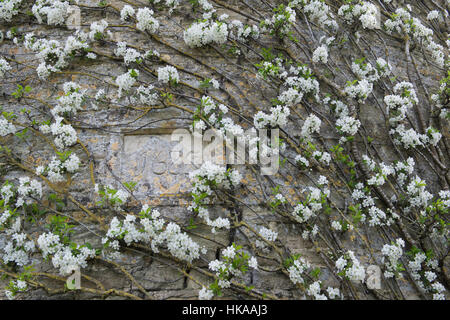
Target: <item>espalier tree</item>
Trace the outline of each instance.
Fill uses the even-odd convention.
[[[0,0],[0,249],[1,299],[37,299],[52,296],[95,298],[118,296],[128,299],[214,298],[265,299],[448,299],[450,261],[448,244],[450,195],[449,104],[450,93],[449,46],[449,2],[444,0],[409,1],[295,0],[289,1],[151,0],[147,1],[27,0]],[[166,178],[173,198],[160,191],[160,178],[144,183],[148,171],[122,171],[121,166],[137,163],[150,167],[170,159],[144,160],[148,150],[137,139],[137,132],[173,128],[189,129],[197,138],[211,129],[228,143],[237,136],[247,148],[241,162],[214,163],[206,160],[195,164],[186,177],[187,190],[180,191],[176,176]],[[275,155],[277,171],[262,175],[262,159]],[[268,134],[279,132],[278,138],[266,141],[254,133],[264,128]],[[144,148],[127,161],[127,143]],[[75,271],[82,283],[77,288],[66,281]]]

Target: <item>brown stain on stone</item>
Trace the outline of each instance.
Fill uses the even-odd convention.
[[[113,156],[108,162],[109,166],[112,168],[114,168],[116,164],[117,160],[117,158]]]
[[[149,205],[150,205],[154,206],[159,205],[161,204],[161,200],[158,198],[154,198],[156,199],[152,199],[149,201]]]
[[[119,143],[117,142],[113,142],[111,145],[111,149],[115,151],[117,151],[119,148]]]

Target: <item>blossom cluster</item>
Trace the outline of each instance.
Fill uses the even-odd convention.
[[[130,97],[130,101],[133,103],[139,102],[146,105],[156,105],[158,102],[159,95],[156,91],[154,87],[155,86],[150,85],[146,86],[142,85],[136,89],[136,93]]]
[[[186,44],[191,47],[200,47],[211,43],[222,44],[226,42],[229,34],[228,28],[228,24],[220,21],[210,21],[206,20],[193,23],[190,27],[185,30],[183,36]]]
[[[361,124],[359,120],[358,120],[353,117],[348,116],[344,116],[337,119],[336,124],[336,128],[342,133],[350,136],[354,136],[357,132]]]
[[[383,256],[382,262],[387,267],[383,275],[387,278],[391,278],[395,276],[398,276],[399,272],[403,270],[401,263],[399,263],[399,259],[400,259],[403,253],[403,247],[405,246],[405,242],[401,238],[397,238],[395,242],[390,245],[386,244],[382,248],[381,252]]]
[[[56,116],[62,116],[65,114],[76,114],[78,110],[82,110],[82,105],[86,98],[85,95],[85,90],[81,90],[81,87],[77,83],[71,82],[67,82],[63,84],[64,95],[58,98],[58,102],[57,106],[52,109],[52,114]]]
[[[180,0],[165,0],[164,3],[169,9],[168,14],[169,12],[169,15],[173,13],[173,11],[177,8],[180,3]],[[159,4],[163,1],[161,0],[153,0],[153,3],[155,4]]]
[[[3,116],[5,115],[1,115],[0,118],[0,136],[2,136],[3,137],[12,133],[15,133],[16,129],[16,127]]]
[[[445,300],[445,288],[437,279],[436,272],[439,268],[437,260],[433,258],[432,252],[424,252],[414,247],[408,252],[409,258],[408,266],[410,269],[411,275],[418,285],[422,289],[431,293],[434,300]]]
[[[0,231],[5,231],[4,240],[2,247],[3,253],[1,262],[5,264],[13,263],[19,266],[26,266],[30,260],[30,255],[35,251],[35,245],[33,241],[28,239],[27,234],[22,229],[22,220],[18,213],[17,208],[23,206],[25,202],[30,204],[42,197],[42,185],[37,181],[28,177],[21,177],[19,180],[19,185],[16,190],[13,184],[7,181],[0,190],[1,201],[0,202],[0,207],[3,211],[0,215]]]
[[[301,135],[305,140],[310,141],[312,137],[312,134],[316,133],[319,134],[320,132],[321,121],[316,115],[312,114],[308,116],[308,117],[304,122],[302,126],[301,133]]]
[[[151,33],[155,33],[158,29],[159,28],[159,24],[158,20],[155,19],[153,15],[155,13],[150,8],[146,7],[144,8],[139,8],[136,14],[137,24],[136,23],[136,28],[142,31],[147,31]],[[127,13],[130,14],[131,12]]]
[[[277,237],[278,237],[278,233],[267,228],[263,227],[261,227],[259,231],[260,236],[266,240],[268,242],[272,242],[276,241]],[[266,244],[262,241],[258,239],[255,242],[255,246],[262,249],[266,248]]]
[[[124,90],[126,92],[129,91],[136,82],[136,80],[139,75],[139,70],[133,69],[129,69],[128,72],[121,75],[116,78],[116,83],[118,86],[118,96],[120,99]]]
[[[80,160],[76,154],[72,153],[68,156],[58,157],[54,156],[47,166],[38,166],[36,169],[36,174],[41,175],[46,175],[51,183],[55,183],[62,182],[66,180],[64,176],[65,173],[75,173],[79,168],[80,164]]]
[[[408,205],[406,209],[404,209],[408,211],[412,208],[422,208],[427,206],[429,201],[434,196],[426,190],[426,186],[427,186],[426,182],[416,175],[414,178],[410,179],[410,182],[406,186],[405,190],[408,196]]]
[[[231,287],[231,279],[234,277],[242,277],[250,268],[257,269],[258,265],[257,259],[254,257],[250,257],[247,253],[242,250],[242,246],[239,246],[233,243],[232,245],[222,250],[222,260],[217,259],[209,262],[208,268],[214,272],[217,277],[215,283],[210,285],[210,289],[214,294],[219,295],[221,294],[221,289],[225,289]],[[212,297],[209,292],[202,292],[198,294],[204,299],[208,298],[205,294],[209,293],[208,295],[211,300]]]
[[[291,213],[295,220],[300,223],[304,223],[308,221],[317,216],[319,212],[327,207],[327,199],[330,195],[330,191],[327,186],[328,182],[324,176],[320,176],[318,180],[318,184],[321,188],[313,187],[309,187],[303,190],[303,192],[309,191],[305,201],[299,202]],[[313,236],[318,232],[318,228],[316,224],[310,232],[306,230],[305,231],[302,237],[307,238]]]
[[[2,257],[2,261],[5,265],[11,262],[19,266],[24,266],[28,264],[30,259],[29,255],[35,250],[35,243],[31,240],[27,240],[27,234],[23,232],[19,232],[20,224],[20,218],[17,218],[16,221],[12,228],[7,230],[8,233],[10,233],[10,239],[3,248],[4,253]]]
[[[40,63],[36,69],[38,76],[43,80],[47,79],[51,72],[58,72],[67,67],[71,59],[77,54],[87,55],[89,47],[87,43],[88,38],[88,34],[76,31],[78,32],[73,36],[69,36],[64,44],[63,44],[56,40],[38,39],[34,36],[34,33],[27,33],[24,38],[24,47],[36,53],[36,55]]]
[[[219,217],[213,220],[209,217],[209,212],[206,206],[209,197],[211,197],[213,193],[213,188],[220,188],[229,189],[232,187],[238,186],[242,178],[241,174],[236,170],[226,168],[207,161],[203,163],[200,168],[190,173],[189,175],[192,185],[192,195],[194,202],[189,207],[190,210],[198,214],[208,225],[212,227],[212,232],[215,233],[217,228],[223,228],[230,229],[230,221],[226,218]]]
[[[358,182],[352,192],[352,199],[361,203],[354,208],[355,212],[358,222],[364,223],[367,219],[370,227],[377,226],[391,225],[398,216],[398,215],[388,210],[390,212],[390,216],[383,210],[376,206],[375,198],[371,196],[369,187],[364,187],[364,185],[362,182]],[[375,183],[380,184],[379,179],[384,179],[384,177],[379,175],[375,175],[371,183]]]
[[[172,66],[165,66],[167,67],[162,67],[158,69],[158,81],[162,81],[160,82],[165,83],[175,84],[179,82],[179,76],[178,72],[176,68]]]
[[[384,24],[385,28],[388,33],[396,32],[400,34],[411,35],[414,40],[423,46],[426,51],[430,53],[434,61],[441,67],[443,67],[445,63],[445,59],[444,48],[433,40],[433,30],[423,25],[423,23],[417,18],[411,16],[410,12],[403,8],[398,8]]]
[[[96,250],[92,249],[85,245],[79,245],[75,243],[68,245],[61,242],[60,236],[51,232],[47,232],[40,235],[37,241],[39,249],[41,250],[44,258],[52,256],[52,263],[55,268],[59,268],[60,275],[69,275],[75,270],[87,267],[87,260],[96,256]]]
[[[382,77],[389,75],[391,71],[391,66],[382,58],[378,58],[374,68],[370,62],[365,63],[365,58],[362,58],[352,62],[352,70],[359,78],[352,81],[348,81],[344,91],[348,96],[357,100],[361,103],[365,101],[372,92],[374,83]]]
[[[167,247],[168,251],[175,257],[190,263],[200,257],[200,252],[205,253],[205,249],[200,247],[192,238],[182,231],[179,225],[173,222],[166,223],[164,219],[160,217],[159,210],[149,208],[148,205],[144,205],[140,213],[140,218],[138,221],[136,216],[128,214],[123,221],[113,217],[106,236],[102,241],[105,247],[110,249],[114,252],[107,253],[110,258],[118,258],[118,251],[120,247],[119,240],[123,240],[128,245],[140,242],[149,244],[153,252],[158,253],[160,247]]]
[[[11,199],[14,199],[15,192],[13,189],[14,185],[8,181],[6,181],[0,190],[0,194],[2,199],[4,200],[3,205],[4,206],[8,205]],[[0,220],[0,223],[3,224],[6,220],[9,215],[5,211],[4,218],[3,216]]]
[[[293,259],[292,263],[287,270],[288,271],[290,280],[295,284],[304,284],[305,281],[304,276],[305,272],[309,270],[311,268],[311,264],[303,257],[298,257],[295,259]]]
[[[268,198],[261,186],[264,203],[272,213],[292,219],[303,237],[317,249],[324,244],[331,250],[322,251],[332,259],[339,276],[352,281],[364,281],[366,270],[353,251],[341,246],[338,236],[361,236],[359,232],[343,234],[360,226],[382,231],[395,241],[383,245],[379,253],[385,278],[401,278],[401,272],[408,272],[421,289],[436,299],[446,299],[446,286],[440,273],[441,252],[435,257],[432,250],[422,251],[444,243],[448,234],[446,219],[450,205],[450,192],[445,184],[445,137],[449,116],[450,76],[442,79],[439,88],[427,93],[433,79],[415,64],[432,60],[431,71],[446,71],[450,41],[440,35],[449,14],[444,10],[425,12],[426,24],[414,17],[411,5],[396,10],[384,24],[384,29],[402,43],[401,50],[409,65],[407,77],[389,63],[398,63],[398,56],[391,51],[392,41],[371,42],[350,31],[368,31],[374,38],[386,32],[379,30],[379,13],[374,1],[344,1],[336,7],[322,0],[292,0],[276,5],[269,15],[256,14],[246,21],[262,21],[257,26],[230,17],[218,2],[219,14],[208,0],[190,0],[194,14],[200,15],[187,23],[176,16],[164,21],[164,10],[170,14],[181,4],[181,0],[150,0],[151,7],[125,4],[120,11],[120,19],[127,22],[129,30],[137,29],[139,38],[126,38],[140,43],[115,40],[110,30],[121,32],[120,26],[105,19],[81,25],[74,34],[60,33],[55,37],[41,39],[14,26],[6,32],[6,46],[22,44],[31,51],[19,56],[34,56],[31,61],[18,61],[10,52],[0,59],[0,78],[7,76],[5,90],[9,90],[15,74],[34,70],[40,80],[46,80],[54,72],[68,74],[76,71],[62,72],[77,58],[111,60],[125,67],[126,72],[102,84],[103,88],[85,82],[99,77],[98,68],[75,73],[85,79],[62,82],[62,94],[53,91],[38,108],[27,109],[30,101],[40,101],[40,90],[61,89],[60,85],[42,81],[32,94],[23,95],[21,84],[11,95],[13,101],[0,116],[0,138],[8,143],[1,148],[15,169],[16,157],[24,157],[22,150],[9,152],[15,143],[30,140],[30,132],[39,126],[38,138],[42,138],[58,151],[56,156],[42,162],[30,148],[30,161],[20,161],[22,167],[38,162],[34,173],[52,188],[63,186],[67,191],[81,164],[80,157],[66,149],[79,142],[76,129],[89,120],[107,121],[118,117],[101,110],[99,118],[85,117],[83,111],[90,102],[93,110],[98,110],[97,103],[127,112],[136,126],[146,125],[146,117],[163,109],[186,104],[193,116],[192,131],[196,134],[211,127],[227,140],[229,133],[249,145],[249,167],[264,156],[281,153],[280,174],[271,179],[275,186]],[[96,213],[116,213],[102,237],[102,249],[92,249],[91,244],[80,245],[69,241],[72,226],[65,223],[72,212],[49,214],[41,182],[29,177],[18,177],[18,183],[6,181],[0,188],[0,236],[1,263],[21,270],[37,257],[35,245],[63,276],[87,266],[88,260],[98,256],[119,262],[121,246],[150,247],[154,254],[161,253],[184,268],[199,260],[211,271],[212,284],[200,283],[199,299],[212,299],[224,290],[244,292],[242,283],[260,278],[257,259],[245,250],[255,250],[270,261],[279,250],[280,226],[262,220],[264,226],[237,212],[213,212],[212,205],[233,193],[253,194],[253,186],[241,191],[242,174],[235,168],[206,163],[189,175],[192,184],[189,227],[164,218],[158,210],[144,204],[139,214],[129,213],[132,203],[128,203],[133,187],[124,182],[127,189],[119,190],[108,184],[95,185],[94,204]],[[182,51],[156,35],[162,22],[169,24],[163,29],[186,25],[182,41],[193,50],[185,56],[192,61],[200,61],[195,56],[196,48],[209,46],[226,58],[238,58],[234,66],[243,71],[244,82],[229,80],[235,69],[218,68],[208,60],[201,67],[184,69],[185,82],[180,82],[179,68],[174,65],[151,66],[146,62],[174,61],[167,52],[162,58],[150,42],[140,39],[149,35],[159,47],[170,47],[169,53]],[[342,298],[340,289],[323,286],[319,268],[314,268],[304,257],[295,255],[279,262],[283,273],[310,298],[320,300]],[[206,249],[189,234],[197,218],[214,233],[244,226],[256,234],[247,240],[257,239],[244,248],[235,244],[221,249],[211,261],[205,259]],[[369,108],[383,100],[390,139],[403,147],[380,152],[369,135],[370,119],[358,118],[360,103]],[[67,0],[35,0],[29,7],[38,24],[64,25],[74,6]],[[301,169],[300,175],[312,180],[312,184],[292,193],[295,203],[279,187],[285,177],[289,182],[298,178],[290,169]],[[9,21],[23,11],[22,0],[0,0],[0,21]],[[421,174],[422,164],[416,170],[412,152],[417,152],[425,162],[430,161],[441,186],[427,182]],[[352,54],[368,52],[372,58],[363,57],[344,64],[332,58],[332,48],[349,51],[358,47]],[[27,289],[27,282],[19,275],[6,289],[8,299]],[[269,106],[250,100],[251,92],[239,87],[246,82],[261,90]],[[48,230],[33,241],[25,229],[44,219]],[[268,143],[255,130],[277,132],[282,129],[282,138]],[[320,134],[335,129],[339,134],[339,143],[330,147],[332,139],[314,139]],[[430,113],[422,119],[414,108],[424,110],[418,95],[429,98]],[[402,161],[381,162],[380,157],[389,156],[394,150]],[[334,83],[350,70],[353,75],[345,86]],[[272,46],[268,34],[278,37],[280,47]],[[25,104],[20,114],[15,115],[9,108]],[[255,108],[249,114],[244,110],[245,100]],[[260,291],[245,287],[254,297],[265,294]],[[345,188],[348,192],[331,194],[331,188]],[[33,85],[34,81],[26,74],[23,85]],[[334,203],[336,196],[344,208],[342,212]],[[385,45],[385,59],[376,56]],[[51,115],[51,120],[43,121],[39,115]],[[93,96],[84,88],[96,88]],[[157,75],[158,82],[150,84],[153,75]],[[305,57],[312,68],[301,64]],[[48,200],[59,202],[55,193]],[[53,142],[39,132],[52,135]],[[255,66],[250,61],[262,57]],[[393,5],[381,5],[389,11]],[[411,259],[405,264],[404,253]],[[0,44],[5,37],[0,30]],[[397,221],[399,229],[390,228]],[[446,43],[448,49],[434,41]],[[94,123],[96,129],[105,125]],[[399,231],[406,240],[396,236]],[[326,85],[320,89],[319,80]],[[416,240],[421,250],[413,245]]]
[[[39,127],[40,131],[45,134],[50,133],[54,136],[54,143],[58,149],[62,150],[73,145],[77,142],[77,134],[74,128],[69,124],[63,124],[64,118],[59,116],[55,116],[55,122],[50,125],[44,124]]]
[[[336,299],[340,297],[340,291],[338,288],[328,287],[326,291],[327,295],[323,294],[321,288],[322,284],[323,283],[319,280],[310,284],[306,291],[306,293],[312,297],[316,300],[321,300]]]
[[[349,250],[348,251],[337,260],[336,259],[335,265],[339,275],[343,276],[352,281],[364,281],[365,277],[365,270],[356,257],[353,251]]]
[[[304,258],[299,255],[295,255],[286,261],[290,280],[295,284],[305,285],[307,283],[306,278],[308,277],[308,273],[313,275],[311,264]],[[321,288],[322,284],[320,279],[309,284],[306,288],[306,294],[310,296],[316,300],[321,300],[336,299],[340,297],[340,292],[338,288],[328,287],[326,291],[327,295],[323,294]],[[316,268],[315,270],[320,270]]]
[[[321,26],[321,27],[330,29],[330,31],[335,32],[337,31],[339,27],[337,23],[334,15],[331,11],[330,7],[324,2],[320,0],[292,0],[289,7],[302,9],[305,14],[314,22]]]
[[[431,99],[439,113],[439,117],[444,120],[449,120],[450,118],[450,111],[447,103],[446,102],[448,98],[450,95],[450,75],[445,78],[441,80],[441,84],[440,84],[438,92],[432,95],[431,94]]]
[[[43,16],[45,16],[47,20],[47,25],[60,25],[64,23],[69,14],[70,6],[68,1],[50,0],[38,0],[34,2],[32,9],[33,16],[35,16],[39,23],[43,23]]]
[[[373,90],[373,83],[368,81],[367,79],[363,79],[359,80],[355,80],[352,82],[348,83],[344,90],[345,93],[352,98],[356,99],[360,103],[365,101]]]
[[[302,93],[304,97],[311,97],[318,101],[320,100],[319,95],[320,90],[319,83],[313,75],[312,70],[308,66],[304,65],[298,66],[291,66],[288,70],[284,67],[280,68],[280,73],[279,75],[280,79],[284,79],[284,86],[287,88],[293,88]]]
[[[273,9],[274,14],[270,19],[266,19],[261,22],[261,31],[263,32],[270,31],[271,34],[275,34],[282,38],[288,35],[291,29],[291,25],[295,23],[296,19],[296,13],[294,9],[290,7],[290,5],[286,6],[282,4]]]
[[[135,15],[135,11],[133,7],[130,5],[124,5],[120,12],[121,19],[122,21],[126,21],[129,17],[133,17]]]
[[[227,133],[230,133],[234,136],[239,136],[243,134],[243,130],[241,126],[234,123],[234,120],[230,117],[224,117],[228,112],[228,108],[226,105],[222,104],[217,105],[211,97],[207,96],[202,96],[200,104],[194,116],[193,126],[194,134],[207,128],[205,122],[200,118],[203,118],[207,120],[209,124],[218,130],[218,134],[220,134],[227,139]]]
[[[94,40],[100,40],[104,38],[104,33],[108,26],[108,22],[104,19],[100,21],[96,21],[92,22],[90,26],[89,39]],[[111,34],[109,30],[108,29],[108,33],[111,37]]]
[[[276,127],[280,126],[281,127],[287,125],[287,119],[290,114],[290,109],[286,106],[277,105],[277,106],[271,108],[271,114],[267,114],[263,111],[259,111],[254,117],[254,124],[256,128]]]
[[[31,179],[28,177],[23,177],[19,178],[19,187],[17,188],[18,198],[16,203],[16,207],[21,207],[24,202],[24,198],[28,197],[40,199],[42,196],[42,184],[36,180],[35,179]],[[28,204],[34,201],[31,199],[26,203]]]
[[[9,300],[13,300],[17,294],[17,293],[21,292],[25,292],[28,287],[27,282],[20,277],[16,280],[11,280],[8,285],[5,291],[6,296]]]
[[[3,77],[6,72],[10,70],[11,70],[11,66],[9,64],[4,58],[0,57],[0,77]]]
[[[390,64],[383,59],[384,58],[378,57],[375,63],[375,67],[369,62],[365,62],[365,58],[358,59],[352,62],[352,71],[357,75],[359,79],[366,79],[370,82],[374,82],[380,79],[380,78],[388,76],[391,72],[391,68]]]
[[[229,37],[234,37],[238,40],[242,42],[248,42],[246,41],[250,38],[255,40],[259,38],[260,34],[260,31],[257,25],[245,25],[239,20],[232,20],[228,25],[229,33]]]
[[[132,48],[127,48],[127,43],[123,41],[117,43],[117,47],[114,52],[116,56],[122,56],[124,60],[125,65],[127,65],[127,66],[131,63],[138,63],[142,62],[143,56],[136,50]]]
[[[315,63],[321,62],[322,63],[326,64],[328,61],[328,49],[327,45],[323,44],[317,48],[316,49],[313,53],[312,61]]]
[[[438,130],[430,126],[431,127],[426,128],[426,132],[423,135],[412,128],[407,129],[405,125],[408,113],[414,104],[417,104],[419,101],[412,84],[408,82],[400,82],[394,86],[394,95],[389,95],[385,96],[384,100],[387,107],[387,111],[390,115],[389,122],[392,127],[390,134],[394,136],[394,141],[398,144],[402,145],[405,149],[420,147],[424,147],[427,143],[436,146],[443,135]]]
[[[5,0],[1,2],[0,3],[0,19],[2,19],[8,22],[11,21],[12,17],[18,14],[19,12],[19,8],[22,2],[22,0]]]
[[[374,29],[379,28],[379,17],[378,8],[373,4],[369,2],[365,1],[361,1],[359,4],[353,5],[346,4],[340,7],[338,11],[338,15],[342,16],[347,23],[352,24],[356,18],[361,22],[363,29]]]
[[[95,193],[99,195],[102,199],[101,203],[106,202],[107,202],[117,209],[122,205],[125,204],[128,199],[129,196],[127,192],[123,190],[117,190],[108,185],[102,185],[96,184],[94,188]]]

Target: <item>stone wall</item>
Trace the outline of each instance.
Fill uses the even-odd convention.
[[[201,1],[181,1],[171,14],[165,1],[79,1],[63,12],[64,22],[56,25],[37,19],[32,8],[40,2],[23,0],[10,22],[0,18],[0,29],[4,38],[0,45],[0,55],[12,66],[0,79],[0,104],[5,112],[13,112],[16,118],[6,117],[15,127],[14,132],[0,137],[0,184],[8,181],[18,187],[20,177],[27,176],[43,184],[42,197],[28,195],[26,205],[17,205],[18,191],[9,204],[3,203],[2,213],[16,208],[14,220],[21,219],[20,229],[36,246],[25,266],[34,266],[30,272],[13,262],[1,264],[2,288],[19,279],[28,281],[27,289],[16,294],[17,299],[197,299],[202,286],[209,287],[217,278],[207,265],[215,259],[224,259],[222,250],[234,243],[256,258],[259,266],[233,278],[230,288],[222,289],[220,299],[308,299],[317,297],[306,289],[312,283],[320,279],[324,295],[329,286],[340,289],[341,299],[431,299],[437,291],[419,288],[422,280],[415,281],[407,253],[413,246],[424,252],[432,250],[439,266],[422,268],[438,275],[436,280],[448,290],[448,199],[438,193],[449,188],[448,117],[439,117],[448,105],[448,91],[440,94],[440,105],[431,95],[439,93],[439,82],[446,77],[448,68],[435,62],[423,39],[414,38],[414,33],[388,32],[382,26],[396,9],[409,5],[400,1],[370,1],[379,9],[380,28],[364,28],[357,16],[349,24],[336,12],[346,1],[324,1],[340,30],[331,30],[315,19],[301,1],[290,3],[297,15],[294,24],[287,23],[289,34],[280,36],[281,24],[263,33],[260,22],[272,17],[283,1],[209,1],[216,11],[212,17],[229,16],[225,21],[239,20],[245,25],[257,25],[261,32],[258,38],[237,39],[235,30],[224,44],[211,43],[198,48],[188,47],[183,38],[184,31],[205,12]],[[305,93],[301,101],[288,106],[290,110],[288,121],[280,126],[280,137],[285,147],[280,150],[280,170],[274,175],[261,175],[259,164],[226,165],[242,174],[241,184],[226,190],[216,187],[208,207],[211,218],[224,217],[231,221],[231,228],[214,231],[204,220],[188,209],[193,202],[191,173],[201,165],[174,163],[170,156],[176,143],[170,139],[174,129],[191,129],[202,96],[210,96],[214,102],[228,106],[228,117],[245,130],[253,127],[258,110],[270,114],[270,107],[283,103],[275,100],[287,87],[282,76],[264,76],[258,64],[265,60],[264,49],[270,49],[274,57],[283,55],[283,65],[307,64],[320,85],[318,98]],[[158,252],[143,241],[128,244],[121,239],[121,258],[107,258],[102,241],[114,216],[122,222],[127,215],[138,216],[144,203],[157,210],[167,222],[174,222],[206,251],[191,263],[177,259],[163,244]],[[73,226],[66,243],[88,244],[99,251],[81,269],[81,289],[71,291],[64,286],[68,274],[61,273],[50,256],[45,260],[37,238],[50,230],[62,238],[64,223]],[[393,87],[403,81],[411,82],[419,100],[408,111],[403,124],[426,136],[428,127],[437,128],[443,136],[438,143],[407,148],[394,142],[384,96],[395,94]],[[381,288],[348,279],[335,268],[335,261],[350,249],[365,268],[375,264],[387,271],[381,248],[399,238],[406,242],[400,261],[406,268],[393,278],[381,277]],[[35,72],[42,61],[55,66],[55,58],[26,48],[26,35],[33,32],[35,39],[57,40],[64,46],[68,38],[78,32],[90,32],[93,22],[107,21],[108,28],[86,41],[89,50],[74,50],[64,58],[67,63],[43,78]],[[367,181],[373,174],[362,155],[384,164],[415,159],[414,171],[407,176],[408,184],[418,174],[433,197],[413,208],[409,202],[413,197],[398,181],[398,172],[391,174],[381,186],[367,185]],[[76,130],[77,142],[62,149],[55,146],[54,136],[40,129],[44,121],[56,122],[53,110],[64,96],[63,85],[70,81],[78,84],[84,96],[80,111],[63,113],[64,122]],[[411,14],[433,31],[432,39],[442,46],[441,52],[448,60],[448,1],[409,2]],[[363,57],[375,67],[378,57],[390,63],[391,74],[374,81],[372,93],[366,99],[352,99],[345,91],[347,82],[362,78],[352,71],[352,63]],[[308,187],[316,187],[320,175],[327,177],[330,193],[317,214],[307,222],[299,222],[292,213],[299,202],[308,202]],[[352,210],[358,202],[351,195],[357,182],[365,182],[377,208],[388,215],[378,226],[369,224],[370,212],[365,207],[366,221],[357,221]],[[81,160],[80,168],[73,173],[64,173],[64,181],[52,182],[48,174],[36,174],[36,167],[45,166],[62,150],[69,150]],[[349,115],[361,122],[357,135],[340,134],[336,127],[337,114],[322,100],[328,95],[349,105]],[[125,5],[152,8],[160,28],[155,32],[139,30],[135,16],[122,21],[120,12]],[[118,207],[101,200],[95,185],[106,186],[127,192],[128,200]],[[312,265],[304,275],[305,283],[293,284],[290,259],[298,253]],[[115,51],[122,40],[142,55],[150,50],[160,53],[128,64]],[[116,79],[131,68],[140,71],[132,88],[119,97]],[[312,113],[321,119],[320,133],[314,133],[309,144],[302,131],[305,121]],[[180,78],[176,86],[158,80],[158,69],[167,65],[175,66]],[[151,86],[159,98],[153,104],[132,98],[140,85]],[[314,62],[314,50],[332,36],[326,63]],[[262,226],[278,233],[277,240],[259,248]],[[0,231],[0,248],[4,251],[12,240],[7,222]],[[330,153],[332,160],[328,165],[311,157],[314,149]],[[331,227],[334,220],[352,224],[352,230],[337,231]],[[217,79],[220,88],[203,88],[200,83],[206,79]],[[299,154],[310,160],[309,168],[303,168],[295,161]],[[427,20],[427,14],[436,9],[443,18]],[[436,211],[431,210],[439,197],[445,204]],[[304,237],[304,231],[313,231],[315,225],[319,231],[315,236]],[[281,193],[287,202],[277,204],[276,193]],[[95,97],[99,90],[104,90],[106,98]],[[125,186],[130,182],[137,183],[132,190]],[[87,52],[96,54],[96,59],[87,58]],[[18,85],[32,89],[20,92]],[[393,211],[400,216],[391,221]],[[334,147],[341,143],[341,154]],[[57,224],[53,217],[63,217]],[[311,271],[320,268],[320,275]]]

